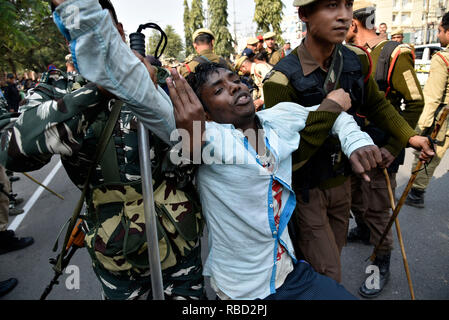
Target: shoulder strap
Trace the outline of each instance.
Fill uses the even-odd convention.
[[[391,74],[395,63],[400,53],[400,49],[391,61],[391,57],[394,51],[400,44],[394,41],[388,41],[382,49],[377,63],[375,79],[379,86],[379,89],[383,91],[387,94],[391,89]]]
[[[444,62],[446,65],[448,69],[449,72],[449,61],[440,53],[442,52],[436,52],[437,55],[440,56],[440,57]]]
[[[55,263],[54,269],[56,272],[61,273],[63,268],[63,259],[65,255],[67,250],[66,246],[67,246],[69,240],[83,206],[85,197],[86,196],[92,174],[95,169],[98,162],[101,158],[106,149],[113,132],[113,130],[120,114],[121,108],[124,103],[120,101],[116,101],[113,107],[110,115],[106,125],[101,135],[92,164],[89,168],[85,183],[84,184],[81,196],[69,221],[70,221],[66,234],[64,242],[56,264]]]

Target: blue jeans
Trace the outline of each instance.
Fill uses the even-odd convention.
[[[275,293],[268,296],[263,300],[358,300],[341,285],[334,280],[318,273],[306,262],[302,261],[296,264],[293,271],[288,275],[283,285],[277,289]]]

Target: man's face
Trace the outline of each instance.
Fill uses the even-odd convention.
[[[381,34],[385,34],[387,30],[387,26],[386,24],[383,24],[379,25],[379,33]]]
[[[308,34],[314,38],[329,44],[338,44],[343,42],[350,27],[353,16],[353,0],[321,0],[314,5],[312,10],[303,9],[298,10],[300,19],[308,24]]]
[[[247,45],[247,49],[248,48],[254,51],[255,52],[257,48],[257,45]]]
[[[290,43],[286,43],[285,45],[284,43],[284,49],[286,50],[290,50],[291,46]]]
[[[263,49],[263,43],[261,40],[257,45],[256,50],[261,51],[259,50]]]
[[[276,47],[275,46],[276,43],[274,38],[268,38],[270,39],[266,39],[265,42],[268,48],[272,49]]]
[[[404,36],[402,35],[395,35],[393,36],[392,36],[391,40],[394,41],[395,41],[402,44],[403,42]]]
[[[251,69],[252,63],[251,63],[248,61],[244,61],[239,71],[241,72],[245,75],[249,75],[251,73]]]
[[[438,28],[438,34],[437,36],[439,40],[442,47],[445,47],[449,45],[449,29],[445,31],[440,22],[440,24]]]
[[[206,113],[209,120],[219,123],[232,124],[237,128],[253,120],[255,115],[255,109],[252,97],[247,86],[241,82],[238,75],[226,69],[219,68],[217,72],[212,72],[209,76],[207,82],[202,86],[200,94],[201,98],[208,110]]]

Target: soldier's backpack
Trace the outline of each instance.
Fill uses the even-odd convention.
[[[379,57],[376,69],[375,78],[380,90],[385,92],[386,96],[391,90],[391,78],[393,70],[401,51],[397,49],[397,52],[393,58],[394,59],[390,59],[393,53],[400,44],[400,43],[393,41],[388,41],[382,49]]]

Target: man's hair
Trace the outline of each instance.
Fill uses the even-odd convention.
[[[364,8],[353,12],[353,18],[357,20],[361,23],[364,28],[369,29],[373,29],[375,25],[375,8]]]
[[[114,7],[110,1],[111,0],[99,0],[99,2],[102,8],[108,10],[111,14],[115,23],[117,24],[119,23],[117,15]]]
[[[447,14],[446,12],[442,18],[442,22],[441,23],[442,28],[446,31],[449,30],[449,12],[447,12]]]
[[[383,25],[387,26],[385,22],[382,23],[381,22],[379,26]]]
[[[200,100],[205,110],[208,111],[208,108],[204,102],[201,96],[201,90],[204,85],[208,80],[212,73],[219,73],[220,69],[229,70],[220,64],[212,62],[208,62],[206,63],[201,63],[195,68],[195,72],[190,73],[186,78],[187,81],[197,96]]]
[[[194,43],[199,44],[211,44],[213,39],[214,39],[211,35],[204,33],[203,33],[196,37]]]
[[[268,53],[266,51],[262,51],[258,53],[257,53],[254,58],[255,59],[267,62],[269,61],[268,57]]]

